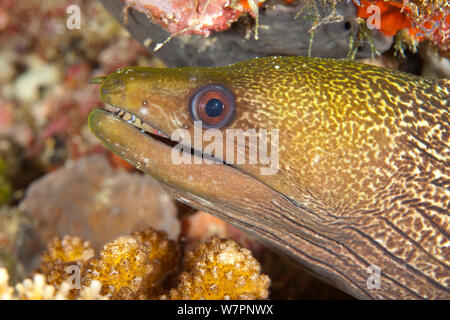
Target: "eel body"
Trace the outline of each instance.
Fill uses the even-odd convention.
[[[313,273],[357,298],[400,299],[450,299],[450,148],[449,81],[426,78],[348,61],[299,57],[266,57],[217,68],[173,68],[163,69],[136,67],[121,69],[100,80],[102,99],[109,110],[95,109],[90,115],[89,124],[95,135],[110,149],[141,170],[160,181],[171,194],[192,206],[214,214],[290,255]],[[250,159],[252,149],[249,139],[230,139],[226,133],[228,129],[255,134],[262,141],[267,142],[267,153],[275,157]],[[222,134],[223,140],[214,135],[215,146],[235,145],[232,152],[220,152],[203,144],[188,143],[187,137],[212,130],[214,134]],[[173,142],[152,134],[169,137],[181,129],[182,135],[178,134],[182,154],[194,160],[190,163],[173,163]],[[218,114],[214,99],[223,102]],[[200,117],[203,128],[193,125]],[[244,161],[235,161],[240,156],[244,156]],[[221,110],[230,114],[222,117]]]

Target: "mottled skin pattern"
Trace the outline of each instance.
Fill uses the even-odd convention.
[[[450,298],[450,245],[449,232],[450,184],[449,81],[430,79],[347,61],[297,57],[272,57],[257,59],[221,68],[179,68],[171,69],[127,68],[109,76],[102,85],[102,98],[106,103],[125,109],[168,135],[177,128],[192,129],[192,123],[186,106],[194,89],[211,82],[227,86],[236,97],[236,118],[225,128],[279,129],[279,172],[274,175],[260,175],[259,165],[234,165],[237,179],[251,179],[246,187],[265,197],[234,199],[230,195],[237,186],[224,187],[223,197],[216,198],[194,189],[171,183],[172,192],[185,201],[219,216],[273,244],[291,255],[316,274],[359,298]],[[128,138],[127,146],[114,148],[114,137],[98,125],[93,116],[90,122],[94,132],[115,152],[139,166],[139,156],[128,149],[134,143]],[[381,289],[367,288],[367,268],[370,264],[381,268]],[[167,182],[166,178],[148,171],[160,181]],[[217,173],[220,178],[222,168],[218,166]]]

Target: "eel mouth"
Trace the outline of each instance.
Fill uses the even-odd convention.
[[[158,142],[171,149],[179,144],[183,144],[182,152],[190,154],[192,157],[196,156],[200,156],[203,158],[215,163],[230,166],[226,162],[212,155],[205,153],[201,150],[197,150],[192,147],[192,145],[186,145],[173,139],[167,134],[153,125],[147,122],[135,114],[120,107],[103,102],[103,108],[98,108],[94,111],[101,111],[107,116],[120,121],[121,125],[127,125],[141,134],[150,141],[148,138]],[[95,135],[105,142],[104,135],[102,138],[97,132],[102,131],[95,128],[99,127],[89,120],[91,128]],[[123,150],[120,154],[111,147],[110,149],[119,155],[124,155]],[[116,147],[117,143],[113,146]]]
[[[110,104],[104,103],[103,110],[106,111],[116,118],[126,122],[134,127],[142,133],[151,137],[152,138],[172,147],[176,145],[176,142],[172,141],[169,136],[153,126],[146,122],[136,115],[119,107]]]

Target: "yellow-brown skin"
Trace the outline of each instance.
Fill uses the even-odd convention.
[[[229,128],[279,130],[279,171],[274,175],[260,175],[260,165],[187,164],[173,165],[170,156],[171,148],[105,111],[93,110],[89,120],[93,132],[112,150],[143,171],[159,180],[176,197],[196,207],[214,214],[272,244],[293,256],[314,273],[358,298],[450,298],[450,255],[449,222],[450,192],[449,101],[450,83],[446,80],[434,80],[347,61],[298,57],[272,57],[256,59],[220,68],[126,68],[110,75],[104,80],[101,88],[103,101],[134,114],[153,127],[170,136],[175,129],[184,128],[193,132],[193,123],[188,111],[188,102],[195,88],[212,83],[226,85],[236,97],[236,117],[222,131]],[[369,265],[377,265],[381,270],[381,289],[368,289]]]

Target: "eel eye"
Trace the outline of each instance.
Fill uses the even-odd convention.
[[[202,121],[202,127],[207,128],[220,128],[225,126],[230,123],[234,116],[235,112],[235,100],[233,95],[229,89],[221,85],[215,84],[210,84],[197,89],[192,96],[189,105],[190,114],[193,121]]]

